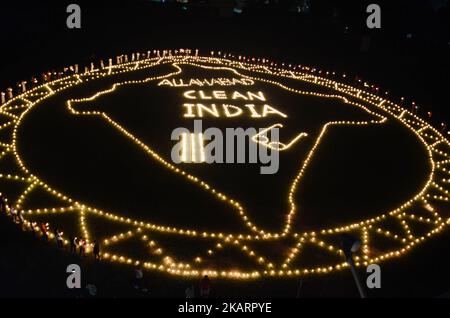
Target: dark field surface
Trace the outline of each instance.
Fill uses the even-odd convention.
[[[106,262],[95,262],[91,255],[86,260],[70,254],[67,250],[63,251],[58,250],[53,242],[47,243],[33,237],[29,233],[25,234],[7,218],[1,215],[0,231],[4,237],[2,259],[0,266],[3,285],[0,295],[4,297],[67,297],[86,296],[85,290],[79,291],[68,290],[65,285],[66,276],[65,269],[68,264],[77,263],[82,267],[82,282],[84,287],[88,282],[93,282],[98,287],[98,297],[184,297],[184,290],[190,284],[198,284],[198,279],[188,280],[149,272],[144,274],[150,288],[148,295],[136,292],[132,285],[134,274],[132,267],[121,265],[116,265]],[[368,297],[437,297],[447,292],[450,281],[446,272],[449,265],[445,255],[446,247],[450,238],[447,232],[431,240],[401,259],[388,262],[382,265],[382,288],[378,290],[368,290]],[[212,280],[211,297],[282,297],[293,298],[297,296],[300,280],[269,279],[252,281],[234,281]],[[358,297],[358,292],[349,271],[345,271],[334,275],[308,277],[303,280],[299,297]],[[364,278],[364,271],[360,269],[359,274]]]
[[[114,79],[107,79],[73,88],[43,102],[26,115],[18,131],[18,151],[25,165],[40,179],[78,201],[123,216],[158,224],[192,229],[233,233],[240,233],[248,231],[233,209],[169,171],[146,155],[135,145],[99,116],[73,116],[67,110],[66,101],[71,98],[86,98],[110,86]],[[332,126],[317,151],[295,197],[301,212],[295,231],[313,230],[343,225],[375,216],[398,207],[419,192],[427,180],[430,170],[425,149],[414,135],[392,117],[387,123],[364,126]],[[283,140],[288,140],[300,132],[308,132],[308,137],[280,155],[279,171],[272,175],[260,175],[259,164],[183,164],[179,167],[193,174],[243,204],[254,223],[268,231],[281,231],[289,208],[287,201],[289,187],[325,123],[334,120],[364,121],[378,119],[359,108],[344,104],[339,100],[295,95],[268,84],[258,83],[254,86],[226,88],[228,92],[250,90],[264,92],[268,103],[290,116],[286,119],[273,115],[256,121],[245,114],[237,118],[204,118],[203,127],[262,128],[281,121],[286,127],[281,132]],[[182,117],[184,111],[182,94],[187,88],[160,87],[155,82],[121,86],[117,89],[92,101],[74,103],[74,109],[103,111],[170,162],[170,152],[175,142],[170,140],[171,131],[177,127],[192,128],[193,121]],[[194,67],[184,66],[186,78],[202,78],[226,76],[223,72],[208,72]],[[242,101],[226,101],[244,108]],[[159,73],[158,69],[148,71],[147,77]],[[130,79],[140,78],[142,71],[136,75],[130,74]],[[33,200],[27,200],[27,208],[34,205]]]

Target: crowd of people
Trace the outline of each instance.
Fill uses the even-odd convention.
[[[63,232],[56,227],[51,229],[49,223],[39,222],[32,222],[25,220],[20,209],[16,209],[13,205],[8,204],[7,199],[0,193],[0,212],[12,218],[15,223],[21,226],[23,230],[30,231],[33,236],[40,236],[45,242],[49,242],[53,240],[58,248],[62,249],[67,246],[71,254],[76,254],[83,258],[87,257],[89,252],[92,252],[93,260],[100,260],[101,257],[99,241],[95,240],[91,243],[83,236],[77,237],[73,235],[69,235],[68,240],[64,240]],[[206,275],[199,280],[198,285],[194,284],[188,285],[184,291],[185,298],[197,298],[195,297],[205,298],[209,297],[211,288],[210,278]],[[144,293],[149,293],[149,283],[144,274],[143,268],[140,265],[135,268],[132,283],[133,288],[138,291]],[[90,281],[86,286],[86,290],[89,297],[97,296],[97,286]]]
[[[0,105],[5,103],[16,95],[20,95],[28,90],[49,82],[60,79],[67,76],[84,72],[88,72],[93,70],[97,67],[101,69],[112,66],[114,62],[117,64],[132,62],[152,57],[159,57],[170,56],[180,54],[189,54],[193,53],[198,54],[198,50],[193,51],[189,49],[181,49],[177,50],[156,50],[139,53],[132,53],[130,56],[126,55],[119,55],[115,57],[115,61],[111,57],[106,63],[104,60],[100,60],[96,65],[92,62],[87,66],[81,67],[77,64],[66,67],[59,70],[52,70],[41,73],[39,76],[33,76],[28,80],[23,80],[16,83],[15,88],[9,87],[4,91],[0,92]]]
[[[16,83],[15,88],[9,87],[4,91],[0,91],[0,106],[12,98],[38,86],[71,75],[95,70],[97,68],[104,69],[108,67],[112,67],[114,62],[117,65],[140,60],[152,57],[170,57],[176,55],[185,55],[195,54],[196,57],[200,50],[180,49],[178,50],[156,50],[139,53],[133,53],[129,55],[124,54],[116,56],[115,59],[109,58],[107,62],[101,60],[97,63],[91,62],[89,65],[81,67],[77,64],[65,67],[59,70],[53,70],[44,72],[37,76],[33,76],[28,80],[24,80]],[[347,76],[344,74],[338,79],[341,81],[349,81],[353,86],[377,95],[383,95],[378,85],[370,85],[358,76]],[[298,66],[303,72],[310,72],[317,75],[333,79],[339,75],[334,72],[323,71],[318,69]],[[400,106],[410,109],[413,114],[418,114],[420,107],[414,102],[406,102],[403,97],[398,102]],[[249,58],[248,60],[254,63],[261,63],[272,66],[278,66],[278,64],[267,59],[261,59]],[[211,51],[211,55],[226,58],[235,58],[234,54],[229,54]],[[443,134],[447,132],[447,127],[446,123],[440,123],[440,130]],[[432,119],[433,112],[429,109],[424,111],[427,118]],[[295,70],[297,66],[289,64],[282,63],[281,66],[291,68]],[[246,61],[245,56],[241,60]],[[388,95],[388,92],[383,93]]]
[[[39,222],[31,222],[24,219],[21,210],[17,209],[13,206],[8,204],[7,199],[0,193],[0,212],[5,214],[11,217],[15,223],[21,225],[24,230],[32,231],[33,236],[40,234],[44,241],[48,241],[53,238],[58,248],[64,248],[65,245],[69,245],[69,249],[71,253],[78,254],[83,257],[87,256],[87,251],[92,251],[93,258],[97,260],[100,259],[100,243],[95,239],[91,244],[87,239],[82,236],[79,238],[70,234],[68,242],[63,239],[63,232],[56,227],[52,231],[50,227],[49,223]]]

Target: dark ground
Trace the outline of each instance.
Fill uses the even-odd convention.
[[[109,1],[79,2],[82,9],[82,30],[68,30],[65,26],[65,3],[40,2],[1,3],[2,54],[0,84],[1,90],[21,80],[50,69],[77,63],[87,63],[123,53],[156,48],[175,48],[184,47],[226,51],[271,58],[360,76],[388,91],[394,101],[405,95],[407,103],[414,101],[418,104],[422,115],[431,110],[434,124],[450,120],[447,98],[450,72],[449,43],[449,7],[434,13],[426,1],[381,1],[383,23],[381,30],[368,32],[364,26],[365,17],[363,4],[355,5],[343,1],[314,1],[312,15],[303,17],[282,13],[274,9],[269,11],[258,10],[236,17],[214,7],[200,7],[186,12],[175,7],[166,10],[143,1],[126,1],[115,3]],[[24,234],[1,215],[0,234],[3,249],[0,266],[0,295],[5,297],[24,296],[75,296],[64,287],[66,265],[79,260]],[[383,265],[383,288],[368,295],[375,296],[439,296],[450,289],[450,277],[446,272],[450,262],[446,253],[450,239],[448,232],[425,244],[398,262],[394,260]],[[235,296],[237,287],[241,296],[295,297],[299,282],[284,280],[250,282],[213,282],[213,295],[218,296]],[[86,271],[96,282],[101,296],[137,296],[130,286],[131,273],[129,268],[103,263],[87,265]],[[313,277],[304,281],[301,295],[312,297],[357,297],[357,292],[349,272],[333,276]],[[182,296],[187,282],[152,274],[148,277],[152,296]],[[371,35],[371,44],[367,52],[360,52],[361,38],[366,34]],[[341,8],[339,17],[332,19],[333,8]],[[421,259],[424,262],[408,262],[408,258]],[[407,33],[413,33],[411,40],[406,38]]]
[[[184,289],[191,284],[198,284],[197,280],[188,280],[149,272],[144,274],[150,291],[145,294],[136,291],[131,285],[134,274],[132,267],[104,262],[94,262],[92,255],[83,259],[64,250],[58,250],[53,242],[46,242],[35,238],[28,232],[24,234],[17,225],[13,223],[5,216],[1,215],[0,229],[2,237],[2,256],[0,264],[0,297],[88,297],[86,291],[69,290],[65,285],[67,275],[65,271],[68,264],[76,263],[82,267],[82,287],[92,281],[97,287],[99,297],[184,297]],[[367,290],[368,297],[437,297],[447,292],[450,285],[450,278],[447,272],[449,264],[446,249],[450,240],[450,232],[446,231],[400,259],[387,262],[382,265],[382,287],[378,290]],[[349,271],[344,271],[331,275],[306,277],[303,281],[299,292],[300,280],[282,279],[273,279],[250,281],[234,281],[212,280],[211,297],[250,297],[281,298],[308,297],[358,297],[358,292]],[[359,269],[360,277],[365,277],[364,271]]]

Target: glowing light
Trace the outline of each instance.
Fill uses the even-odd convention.
[[[127,56],[116,57],[118,62],[115,66],[110,60],[108,67],[96,68],[92,65],[83,73],[63,77],[35,87],[2,103],[0,107],[0,113],[9,119],[0,128],[14,127],[10,143],[1,143],[0,159],[11,152],[21,170],[21,174],[0,174],[0,179],[23,183],[25,189],[11,207],[23,213],[24,224],[38,232],[43,232],[35,223],[26,219],[34,215],[78,213],[80,232],[88,244],[91,236],[87,220],[91,214],[112,222],[128,225],[130,230],[116,234],[103,240],[106,249],[113,244],[137,235],[150,252],[161,256],[161,263],[152,263],[105,251],[101,257],[110,261],[128,264],[141,264],[145,269],[164,272],[172,275],[197,276],[204,273],[231,279],[255,279],[267,276],[291,276],[323,274],[346,269],[348,265],[343,261],[330,266],[319,265],[308,268],[297,268],[292,264],[305,245],[311,245],[342,257],[342,252],[338,246],[330,244],[324,238],[348,231],[360,231],[363,244],[362,255],[355,257],[359,266],[371,262],[377,263],[395,257],[400,257],[427,239],[440,233],[450,224],[450,218],[440,216],[435,204],[449,201],[450,169],[446,167],[450,162],[450,144],[439,131],[410,111],[380,96],[315,74],[323,74],[311,68],[299,66],[287,70],[266,59],[255,63],[253,58],[241,56],[229,60],[220,52],[209,57],[190,54],[190,50],[184,49],[182,54],[169,51],[154,51],[152,56],[129,62]],[[157,80],[159,86],[180,87],[203,87],[202,90],[186,91],[184,97],[189,99],[222,100],[224,96],[237,100],[262,102],[267,100],[262,92],[253,92],[250,87],[258,81],[271,84],[292,93],[324,98],[339,98],[344,102],[377,116],[379,120],[368,122],[334,121],[325,125],[303,164],[290,185],[288,198],[289,206],[283,230],[278,233],[269,233],[259,228],[250,221],[243,204],[226,194],[220,192],[209,184],[164,160],[160,155],[104,113],[93,111],[77,111],[72,107],[73,103],[91,101],[114,90],[121,85],[132,83],[144,83]],[[85,82],[142,69],[148,69],[161,64],[172,65],[176,70],[163,76],[154,76],[138,81],[128,81],[114,84],[111,88],[97,93],[91,97],[69,101],[66,106],[74,116],[100,116],[152,158],[174,173],[182,175],[194,186],[201,188],[218,200],[224,201],[232,207],[248,229],[245,233],[228,233],[200,232],[196,229],[176,228],[121,217],[110,212],[87,206],[52,188],[30,172],[23,162],[17,150],[17,130],[27,113],[44,100],[65,90]],[[373,123],[383,124],[387,117],[380,117],[373,109],[398,121],[417,137],[427,152],[431,170],[427,181],[421,190],[401,206],[372,218],[355,223],[333,228],[320,229],[316,232],[294,233],[290,227],[296,212],[294,194],[327,129],[333,125],[367,125]],[[214,257],[218,248],[235,247],[250,259],[254,260],[255,268],[246,272],[233,270],[221,271],[205,267],[202,257],[193,255],[193,264],[176,262],[176,256],[165,255],[165,250],[152,237],[152,232],[214,242],[216,247],[205,250],[205,257]],[[269,105],[245,104],[243,108],[227,104],[199,107],[195,104],[189,104],[185,117],[196,117],[205,114],[229,117],[240,116],[247,112],[252,119],[270,116],[284,117],[288,116]],[[281,263],[271,263],[253,249],[251,243],[255,242],[279,240],[288,236],[296,240],[295,244]],[[61,207],[22,210],[30,193],[40,188],[68,205]],[[208,70],[228,70],[234,74],[232,78],[202,79],[169,78],[182,75],[181,64],[196,66]],[[196,143],[200,162],[204,162],[203,135],[183,134],[182,139],[183,147],[181,156],[184,160],[188,159],[189,142],[191,147],[190,156],[195,159]],[[327,94],[293,89],[275,80],[268,80],[263,75],[301,81],[334,90],[337,94]],[[373,232],[398,241],[402,246],[396,250],[376,254],[371,248]],[[254,136],[258,142],[279,150],[286,150],[307,135],[301,133],[287,143],[270,144],[264,135]],[[230,97],[221,90],[207,91],[211,86],[247,86],[245,90],[235,90]],[[427,225],[432,229],[421,236],[416,234],[410,224],[411,220]],[[398,233],[385,230],[381,224],[388,221],[399,222],[405,233]],[[422,205],[429,214],[425,217],[414,215],[414,203]],[[250,71],[262,77],[241,74],[238,70]],[[283,128],[280,123],[267,128],[266,132],[275,127]]]

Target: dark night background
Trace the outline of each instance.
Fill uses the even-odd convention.
[[[450,10],[448,1],[415,0],[411,1],[351,1],[311,0],[309,13],[296,13],[292,11],[294,1],[282,1],[278,4],[263,5],[263,1],[249,1],[242,14],[233,13],[234,1],[221,0],[195,1],[186,5],[136,0],[124,1],[101,1],[21,1],[0,3],[1,56],[0,61],[0,91],[49,70],[61,68],[75,63],[86,64],[117,55],[142,50],[173,48],[198,48],[205,53],[216,50],[295,63],[348,74],[350,79],[358,76],[388,92],[391,99],[398,102],[403,95],[407,106],[413,100],[419,107],[419,113],[425,118],[428,111],[433,111],[431,120],[436,126],[443,122],[450,122],[450,113],[447,97],[450,86]],[[65,288],[65,265],[77,260],[23,234],[2,215],[0,221],[0,236],[4,251],[0,260],[0,296],[75,296]],[[444,242],[450,242],[448,231],[405,258],[420,258],[424,261],[408,270],[397,261],[385,265],[386,276],[382,290],[368,293],[373,296],[438,296],[450,291],[450,276],[444,276],[450,262],[446,259]],[[358,297],[349,272],[330,277],[326,276],[304,281],[301,295],[312,297]],[[100,296],[136,296],[133,290],[124,288],[132,274],[129,269],[109,264],[87,264],[93,272],[102,273],[98,286]],[[239,291],[244,296],[263,296],[296,297],[298,282],[277,280],[270,282],[241,283],[247,285]],[[152,296],[183,296],[185,283],[156,276],[152,278]],[[382,26],[380,30],[368,30],[365,24],[367,4],[375,2],[381,6]],[[82,29],[69,30],[66,26],[66,6],[72,2],[81,5]],[[237,285],[216,282],[213,288],[213,296],[233,296]],[[369,46],[361,45],[370,38]]]

